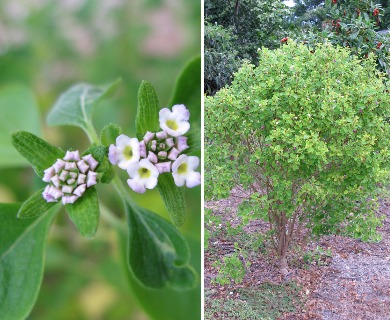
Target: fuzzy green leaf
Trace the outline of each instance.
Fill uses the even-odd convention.
[[[138,104],[136,120],[136,125],[137,137],[142,138],[147,131],[156,132],[160,130],[159,125],[159,103],[157,95],[151,83],[146,81],[142,81],[139,89],[138,96]]]
[[[20,206],[19,204],[0,204],[0,217],[1,221],[0,228],[0,311],[1,319],[5,320],[24,319],[28,316],[37,298],[43,276],[45,243],[50,224],[55,214],[58,210],[57,206],[38,218],[25,220],[17,219],[16,216]]]
[[[42,193],[44,189],[41,189],[35,193],[23,203],[18,212],[17,215],[18,218],[27,219],[35,217],[43,214],[53,207],[56,203],[57,202],[48,202],[43,198]]]
[[[19,153],[28,160],[33,167],[38,176],[43,177],[44,172],[43,171],[53,165],[55,161],[59,158],[63,159],[65,153],[62,149],[51,145],[42,139],[38,137],[31,133],[23,131],[19,131],[12,135],[12,143]]]
[[[86,131],[91,122],[94,107],[102,100],[113,95],[121,82],[119,78],[118,80],[108,85],[102,86],[100,87],[82,83],[74,86],[69,89],[59,97],[55,104],[48,115],[47,120],[48,124],[53,126],[64,125],[71,125],[81,127]]]
[[[11,167],[23,165],[27,165],[27,161],[18,153],[12,145],[11,136],[12,132],[19,130],[25,130],[40,135],[40,124],[38,107],[33,93],[26,87],[19,85],[9,85],[0,89],[0,167]]]
[[[141,284],[147,287],[157,288],[170,287],[179,290],[189,289],[196,285],[197,279],[196,273],[189,264],[189,250],[186,241],[177,229],[163,218],[150,211],[132,204],[125,202],[125,207],[129,230],[128,255],[128,264],[131,271]]]
[[[103,165],[106,165],[107,167],[107,168],[102,175],[99,182],[108,184],[109,183],[111,182],[115,175],[115,171],[113,166],[111,164],[107,158],[105,158]]]
[[[99,206],[97,193],[95,187],[89,187],[85,192],[75,203],[71,204],[66,204],[65,207],[69,217],[72,221],[82,236],[89,238],[93,237],[95,234],[98,226],[99,220]]]
[[[106,146],[109,146],[116,143],[116,138],[123,133],[121,127],[115,124],[111,123],[108,123],[103,129],[101,133],[101,143]]]
[[[200,97],[202,96],[201,83],[201,57],[196,57],[187,64],[184,68],[182,72],[179,76],[176,82],[175,88],[169,105],[172,106],[176,104],[183,104],[187,106],[191,111],[191,115],[194,116],[193,112],[196,110],[200,110]]]
[[[176,186],[173,179],[172,174],[168,173],[159,175],[158,182],[158,189],[162,197],[171,219],[176,227],[180,227],[184,223],[185,219],[185,208],[184,189]]]
[[[196,286],[188,290],[176,290],[169,287],[165,287],[160,289],[145,287],[137,280],[129,269],[126,264],[127,247],[128,235],[119,228],[118,232],[120,243],[120,255],[121,261],[124,265],[129,283],[135,296],[145,311],[150,315],[151,319],[158,320],[176,319],[197,320],[201,319],[201,292],[200,281],[198,281]],[[201,271],[201,247],[199,239],[195,239],[189,236],[184,236],[190,248],[190,263],[199,275]]]
[[[198,129],[192,129],[194,130],[190,130],[186,135],[188,139],[187,141],[187,145],[190,147],[183,152],[188,155],[193,155],[197,153],[201,150],[201,131]]]

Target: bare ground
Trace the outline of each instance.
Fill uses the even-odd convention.
[[[383,237],[382,241],[375,243],[369,243],[358,240],[340,236],[327,236],[316,242],[311,242],[304,249],[309,250],[319,246],[332,252],[331,257],[325,257],[320,261],[314,261],[308,264],[304,264],[300,257],[291,256],[290,265],[294,270],[289,281],[294,281],[301,287],[300,295],[302,303],[294,313],[285,313],[280,319],[366,320],[364,319],[386,320],[390,319],[390,200],[381,200],[380,213],[386,216],[384,224],[379,230]],[[212,299],[239,299],[240,295],[237,289],[241,287],[252,287],[265,283],[278,284],[285,283],[286,279],[282,277],[278,271],[275,258],[270,247],[261,253],[250,256],[251,265],[242,283],[238,285],[223,286],[211,284],[211,280],[216,277],[217,271],[211,265],[214,260],[233,252],[233,242],[225,232],[218,232],[216,237],[210,239],[208,249],[205,253],[205,310],[209,306]],[[236,210],[243,197],[242,190],[234,188],[229,199],[206,202],[206,208],[211,209],[214,215],[220,216],[222,221],[221,225],[216,227],[224,230],[226,220],[233,225],[240,223]],[[267,224],[261,220],[253,220],[243,230],[247,233],[264,233],[267,229]]]

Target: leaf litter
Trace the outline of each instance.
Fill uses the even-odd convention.
[[[259,290],[268,284],[276,286],[293,282],[299,287],[298,301],[294,301],[294,310],[280,309],[273,317],[270,313],[269,319],[291,320],[296,319],[351,320],[385,320],[390,319],[390,199],[384,199],[380,200],[379,214],[385,215],[383,226],[378,229],[383,238],[379,243],[367,242],[338,235],[324,236],[316,241],[312,241],[304,245],[300,253],[291,255],[290,260],[291,273],[287,279],[279,273],[276,258],[271,249],[266,243],[264,248],[251,247],[247,258],[251,263],[241,284],[236,284],[232,281],[230,285],[222,286],[213,282],[219,272],[211,265],[214,261],[234,252],[234,243],[237,237],[228,234],[227,223],[234,227],[240,225],[240,218],[237,213],[237,208],[245,196],[245,191],[239,187],[233,188],[229,198],[216,201],[207,201],[204,208],[212,210],[212,215],[220,218],[222,224],[211,227],[211,235],[208,248],[205,252],[204,268],[205,302],[205,319],[239,319],[234,315],[224,314],[223,309],[213,311],[213,301],[219,300],[228,301],[240,301],[245,300],[245,289]],[[255,239],[257,234],[264,235],[268,229],[267,223],[261,219],[250,221],[243,229],[238,241],[245,246],[245,239]],[[330,255],[322,255],[318,258],[305,263],[302,258],[303,252],[309,252],[319,247],[329,250]],[[214,315],[207,318],[209,311]],[[274,303],[272,299],[268,303]]]

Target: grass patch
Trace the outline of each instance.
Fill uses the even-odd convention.
[[[257,320],[271,320],[276,319],[286,312],[292,313],[296,311],[302,304],[299,299],[299,289],[295,283],[288,283],[279,285],[263,284],[257,287],[241,288],[238,290],[240,294],[240,298],[235,300],[231,299],[215,299],[206,301],[205,310],[205,320],[224,319]]]

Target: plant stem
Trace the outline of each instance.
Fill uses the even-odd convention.
[[[123,230],[123,222],[116,216],[105,206],[101,204],[102,210],[101,209],[102,218],[104,219],[109,223],[115,227],[118,227]],[[121,198],[131,200],[127,201],[129,205],[133,205],[130,197],[122,182],[116,173],[112,181],[115,189]],[[99,138],[95,129],[91,121],[85,121],[86,127],[85,131],[89,139],[90,143],[94,143],[99,144],[100,142]]]
[[[94,143],[99,144],[99,138],[93,125],[91,121],[86,121],[85,123],[86,127],[85,131],[91,143]]]
[[[131,206],[134,210],[135,209],[133,201],[127,191],[123,183],[120,179],[118,175],[115,175],[114,180],[113,178],[112,183],[115,189],[119,195],[123,200],[127,199],[127,204]]]

